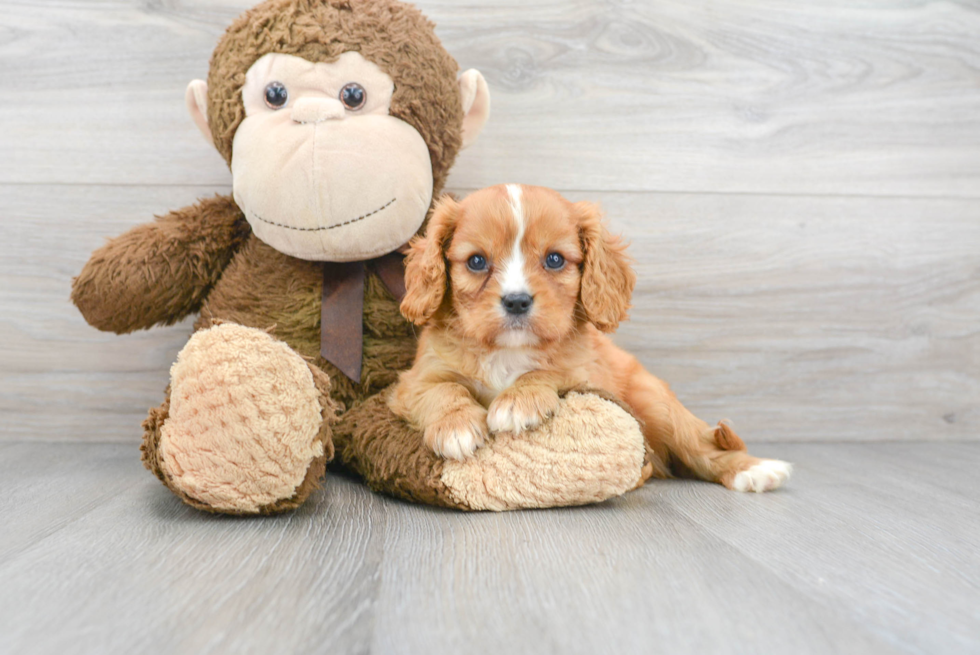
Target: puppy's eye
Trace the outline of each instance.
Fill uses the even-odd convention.
[[[565,258],[561,254],[554,252],[547,254],[545,261],[545,267],[552,270],[559,270],[565,266]]]
[[[280,109],[285,105],[288,99],[288,93],[286,88],[282,83],[275,81],[267,85],[264,92],[265,101],[268,106],[273,109]]]
[[[361,108],[366,102],[366,91],[359,83],[353,82],[344,86],[340,92],[339,97],[343,105],[349,110],[356,110]]]
[[[470,271],[475,272],[483,272],[487,270],[488,263],[486,259],[483,255],[475,254],[470,257],[467,261],[467,266]]]

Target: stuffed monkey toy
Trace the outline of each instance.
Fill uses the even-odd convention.
[[[414,501],[463,509],[507,509],[591,503],[622,494],[665,466],[652,463],[637,421],[617,401],[587,390],[567,394],[551,422],[517,438],[501,434],[467,461],[441,460],[424,447],[422,437],[388,411],[384,391],[411,362],[417,346],[413,328],[398,312],[405,289],[401,249],[422,227],[460,149],[474,142],[489,114],[489,91],[479,71],[462,72],[434,35],[433,25],[411,6],[392,0],[268,0],[242,15],[229,28],[213,53],[208,80],[191,82],[185,99],[194,121],[232,169],[233,195],[209,198],[128,231],[95,252],[73,283],[72,299],[91,326],[120,334],[175,322],[199,313],[193,336],[179,354],[162,404],[144,421],[143,462],[177,496],[197,509],[230,514],[268,514],[297,508],[320,483],[331,458],[362,476],[373,489]]]

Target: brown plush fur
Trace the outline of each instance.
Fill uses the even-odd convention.
[[[443,461],[427,449],[419,448],[420,434],[390,412],[382,394],[378,394],[345,413],[335,427],[334,439],[339,461],[363,477],[374,491],[386,493],[411,501],[446,507],[460,507],[452,499],[441,480]]]
[[[217,196],[157,218],[154,222],[138,226],[95,251],[73,284],[71,298],[90,324],[99,329],[121,334],[162,324],[172,324],[197,311],[242,243],[246,241],[251,232],[245,217],[229,196]]]
[[[330,395],[346,410],[393,383],[415,354],[414,328],[399,314],[398,304],[373,272],[367,276],[364,303],[363,370],[360,385],[352,382],[319,355],[322,265],[286,256],[255,238],[232,197],[216,197],[168,214],[147,225],[138,226],[97,250],[73,283],[72,299],[90,324],[100,329],[121,333],[175,322],[199,310],[198,330],[225,321],[265,330],[290,346],[332,383]],[[411,5],[385,0],[268,0],[242,15],[228,30],[213,54],[209,78],[209,122],[216,147],[230,164],[234,135],[245,114],[240,94],[248,68],[265,53],[293,54],[314,62],[331,62],[345,51],[357,51],[384,70],[396,83],[389,113],[413,126],[425,140],[431,157],[434,196],[439,193],[460,146],[463,114],[456,78],[458,66],[437,40],[431,23]],[[169,404],[167,400],[145,421],[144,463],[184,500],[203,509],[212,509],[181,492],[161,470],[156,449]],[[322,474],[327,457],[315,462],[293,498],[259,509],[263,512],[279,511],[300,505]]]
[[[325,371],[333,382],[332,396],[347,409],[357,400],[378,392],[394,382],[398,372],[410,364],[416,345],[413,328],[399,315],[398,304],[374,272],[368,274],[365,287],[363,328],[363,370],[360,384],[356,384],[320,356],[320,318],[322,282],[322,267],[319,263],[300,260],[280,253],[251,235],[241,248],[208,298],[196,327],[209,327],[214,319],[263,329],[287,343],[302,356]]]
[[[439,193],[461,145],[462,107],[456,83],[458,64],[442,47],[433,31],[434,25],[413,6],[384,0],[269,0],[244,13],[230,26],[212,56],[208,82],[209,94],[208,115],[215,146],[230,165],[234,134],[246,113],[240,96],[246,72],[253,63],[267,53],[278,53],[298,56],[312,62],[332,62],[346,51],[355,51],[376,64],[395,81],[395,91],[391,101],[390,114],[412,125],[422,136],[428,146],[434,174],[434,193]]]

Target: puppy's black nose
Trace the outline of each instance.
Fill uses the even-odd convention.
[[[533,297],[526,293],[518,293],[516,294],[509,294],[502,297],[501,301],[505,309],[508,314],[519,315],[527,313],[533,304]]]

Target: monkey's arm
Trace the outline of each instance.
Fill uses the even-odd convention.
[[[171,324],[198,310],[238,247],[251,233],[244,215],[230,196],[217,196],[157,218],[154,222],[137,226],[95,251],[73,284],[71,298],[89,324],[99,329],[122,334],[160,324]]]

